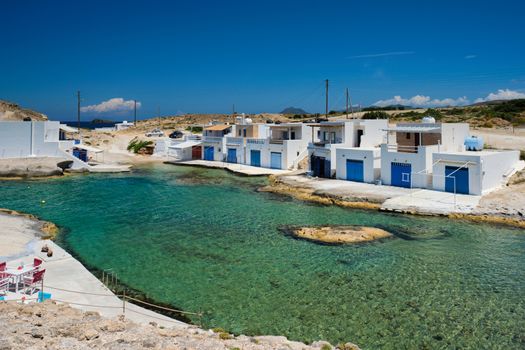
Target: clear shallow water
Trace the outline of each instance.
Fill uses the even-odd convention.
[[[351,341],[366,349],[419,349],[462,348],[523,349],[525,345],[525,235],[522,230],[484,225],[477,225],[438,218],[424,218],[319,206],[254,191],[265,180],[236,177],[223,171],[159,165],[140,169],[131,174],[78,176],[42,181],[0,182],[0,206],[36,214],[66,228],[62,241],[88,264],[101,269],[113,268],[125,283],[158,301],[172,304],[190,311],[205,311],[205,327],[221,327],[236,333],[253,334],[277,334],[308,342],[322,338],[332,342]],[[410,240],[398,238],[368,244],[348,246],[325,246],[286,237],[277,230],[283,224],[361,224],[381,227],[415,238]]]

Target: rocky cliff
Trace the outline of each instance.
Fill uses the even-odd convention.
[[[9,102],[0,100],[0,121],[30,121],[28,120],[37,121],[43,121],[48,120],[47,116],[41,113],[36,112],[31,110],[22,108],[18,105],[14,103]]]

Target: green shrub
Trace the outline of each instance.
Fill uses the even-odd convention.
[[[142,149],[153,144],[153,141],[147,141],[139,140],[139,139],[135,137],[129,143],[126,150],[131,151],[134,153],[137,153]]]
[[[362,119],[387,119],[389,118],[389,114],[383,111],[368,111],[370,112],[366,112],[363,116]]]
[[[233,339],[233,336],[230,334],[226,332],[222,332],[220,333],[219,334],[219,338],[222,340],[226,340]]]
[[[191,131],[193,133],[201,133],[203,131],[203,127],[199,126],[192,126],[194,127],[189,126],[184,130],[189,131]]]

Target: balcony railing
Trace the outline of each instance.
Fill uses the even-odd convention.
[[[387,150],[390,152],[413,153],[418,153],[418,146],[409,146],[394,144],[389,144],[387,146]]]
[[[311,143],[314,147],[328,147],[333,144],[339,144],[343,143],[343,142],[342,138],[337,138],[334,140],[328,140],[318,141]]]
[[[244,139],[241,137],[227,137],[226,140],[226,144],[229,145],[243,145],[244,143]]]
[[[222,137],[210,136],[203,136],[202,139],[203,142],[218,143],[222,142],[223,138]]]
[[[266,143],[266,139],[254,138],[249,138],[247,139],[246,140],[247,144],[264,144]]]

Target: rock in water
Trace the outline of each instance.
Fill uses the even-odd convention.
[[[296,227],[288,228],[285,230],[294,237],[322,243],[333,244],[342,244],[366,242],[386,238],[392,237],[392,234],[380,228],[361,226],[311,226],[307,227]]]

